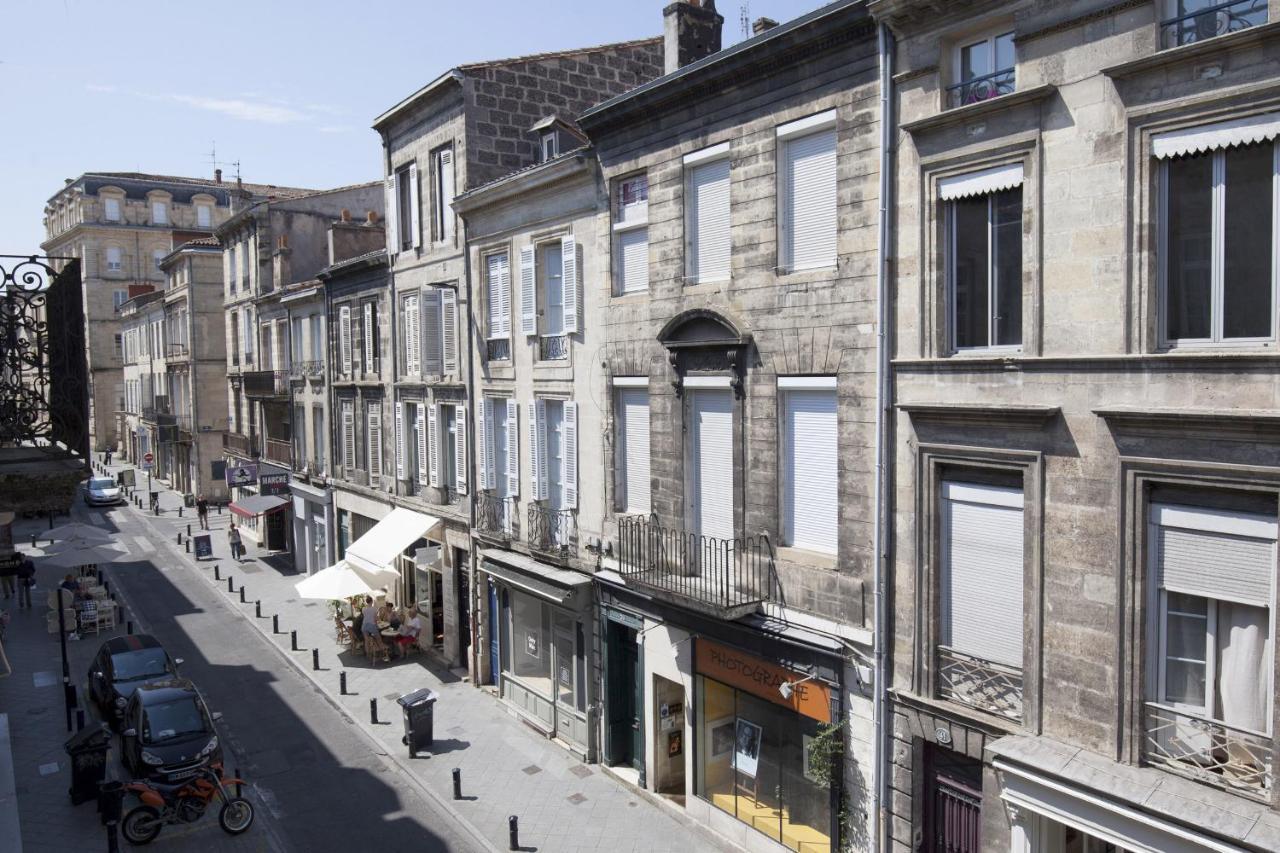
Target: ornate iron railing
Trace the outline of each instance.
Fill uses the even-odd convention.
[[[573,546],[576,535],[575,512],[570,509],[556,510],[532,501],[528,507],[527,517],[526,540],[530,549],[546,556],[567,560],[574,552]]]
[[[187,344],[169,344],[166,348],[166,359],[184,359],[188,357],[189,351]]]
[[[476,525],[478,534],[494,539],[506,541],[513,537],[514,510],[513,499],[500,497],[489,492],[478,492],[476,496]]]
[[[293,361],[290,368],[290,375],[295,378],[305,377],[308,378],[318,378],[323,376],[324,372],[324,361],[306,360],[308,361]]]
[[[1015,69],[1008,68],[947,87],[947,100],[949,108],[954,108],[991,99],[1003,95],[1011,94],[1015,89]]]
[[[0,446],[45,446],[87,460],[89,452],[88,417],[88,376],[80,262],[71,258],[59,272],[49,262],[65,260],[38,256],[0,255]]]
[[[1143,758],[1147,763],[1200,782],[1237,791],[1269,802],[1273,771],[1273,746],[1271,736],[1206,719],[1153,702],[1146,702],[1143,708]]]
[[[619,570],[628,580],[686,601],[698,603],[720,615],[739,610],[749,611],[774,596],[776,574],[772,545],[766,534],[728,539],[708,536],[659,525],[655,517],[629,516],[619,520]]]
[[[258,370],[243,373],[243,388],[245,396],[261,398],[282,397],[289,395],[288,372],[283,370]]]
[[[509,338],[502,338],[500,339],[488,339],[486,342],[486,351],[487,361],[507,361],[511,359],[511,342]]]
[[[1021,669],[1000,664],[961,652],[940,644],[937,649],[938,692],[942,697],[1020,722],[1023,715],[1023,674]]]
[[[539,360],[545,361],[560,360],[567,360],[569,353],[569,340],[567,335],[556,335],[552,336],[540,336],[539,341]]]
[[[1228,0],[1212,6],[1191,11],[1185,14],[1161,21],[1161,43],[1163,48],[1182,46],[1266,23],[1268,15],[1268,0]]]

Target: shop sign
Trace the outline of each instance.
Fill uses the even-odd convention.
[[[257,482],[258,474],[258,467],[256,463],[245,463],[241,464],[228,465],[225,470],[227,486],[232,487],[240,487],[252,485]]]
[[[827,685],[815,680],[802,681],[806,676],[724,645],[700,638],[695,641],[695,664],[699,673],[777,704],[791,708],[801,714],[824,723],[830,723],[831,703],[830,691]],[[785,681],[793,684],[790,699],[783,698],[779,688]]]
[[[205,534],[192,537],[195,544],[195,554],[197,559],[210,558],[212,555],[211,535]]]
[[[288,488],[289,474],[260,474],[259,481],[260,488],[259,493],[263,495],[279,495],[288,493]]]

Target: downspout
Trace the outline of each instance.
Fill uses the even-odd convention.
[[[875,431],[876,453],[874,552],[874,676],[873,729],[875,741],[873,768],[873,849],[888,849],[885,829],[888,825],[886,783],[889,776],[887,762],[892,754],[887,709],[887,657],[886,650],[887,610],[886,578],[888,567],[891,514],[887,510],[891,445],[887,438],[892,402],[889,367],[890,351],[889,325],[891,317],[889,262],[892,206],[891,202],[894,134],[895,128],[892,104],[892,70],[894,58],[894,42],[887,25],[881,22],[877,32],[880,78],[880,167],[877,290],[877,348]]]
[[[483,400],[476,398],[477,345],[473,343],[479,337],[474,334],[473,322],[479,322],[473,310],[471,280],[472,270],[470,260],[467,217],[460,213],[463,253],[463,276],[459,286],[459,328],[466,327],[467,367],[466,392],[468,404],[472,413],[467,425],[469,501],[470,557],[467,568],[468,612],[472,618],[465,629],[470,635],[469,654],[466,664],[472,674],[473,684],[479,685],[478,633],[477,624],[480,613],[478,595],[478,541],[474,535],[477,525],[477,500],[481,491],[480,472],[476,450],[478,439],[478,418],[476,414],[483,405]],[[461,294],[463,286],[466,294],[466,312],[462,311]]]

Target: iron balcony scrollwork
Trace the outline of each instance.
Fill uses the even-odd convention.
[[[541,555],[566,562],[573,555],[576,536],[575,512],[570,509],[554,509],[538,503],[529,503],[527,517],[527,542],[531,550]]]
[[[1268,15],[1268,0],[1228,0],[1215,5],[1190,11],[1185,14],[1161,21],[1161,44],[1164,49],[1191,44],[1266,23]]]

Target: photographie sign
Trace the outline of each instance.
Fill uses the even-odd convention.
[[[802,681],[806,676],[728,646],[699,638],[695,646],[695,663],[698,672],[776,704],[789,707],[801,714],[824,723],[831,723],[831,698],[828,686],[817,680]],[[793,684],[790,698],[784,698],[779,689],[783,682]]]
[[[229,464],[226,469],[226,482],[229,487],[246,486],[257,483],[258,473],[258,467],[256,463]]]
[[[206,558],[212,556],[212,547],[210,534],[198,535],[193,537],[195,548],[195,554],[198,559]]]
[[[737,718],[734,759],[736,769],[745,775],[755,778],[757,774],[759,757],[762,740],[762,727],[743,718]]]

